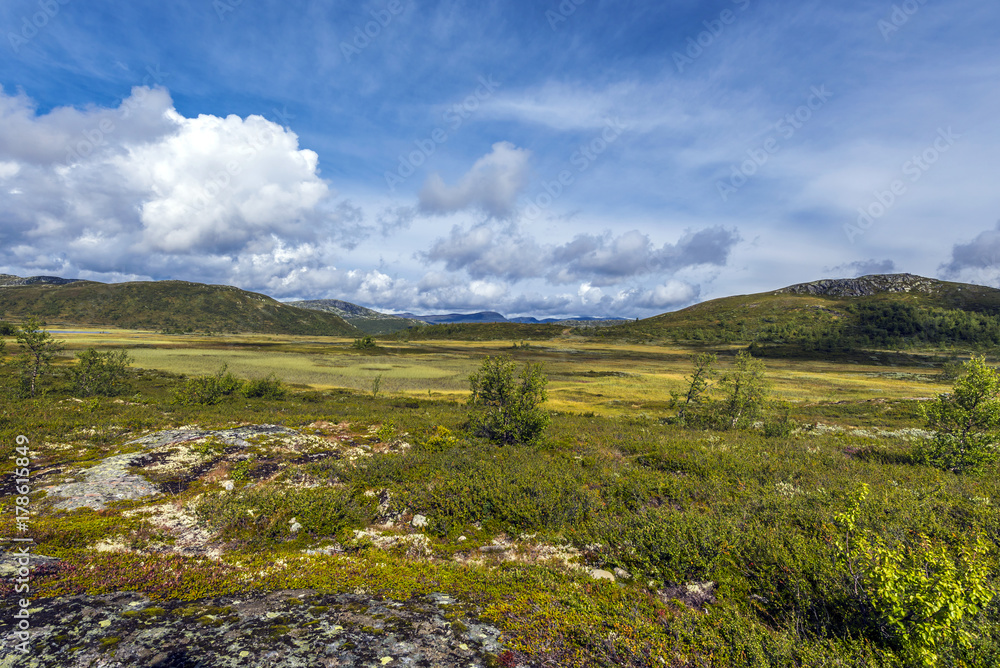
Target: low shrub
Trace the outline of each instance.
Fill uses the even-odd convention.
[[[269,374],[268,376],[261,378],[247,380],[243,382],[239,391],[242,396],[249,398],[258,398],[272,400],[276,400],[283,399],[287,393],[287,389],[282,382],[273,374]]]
[[[349,490],[334,488],[317,488],[295,489],[268,486],[246,487],[238,493],[208,495],[196,506],[196,514],[201,522],[219,533],[223,539],[236,541],[249,548],[258,548],[276,544],[294,537],[290,524],[293,517],[302,527],[300,533],[316,538],[345,539],[349,529],[365,527],[372,515],[371,503],[363,497],[355,498]]]
[[[133,360],[125,350],[101,353],[92,347],[82,352],[77,353],[78,363],[71,371],[74,389],[82,397],[99,396],[119,396],[129,391],[130,383],[128,368]]]
[[[173,394],[172,403],[179,405],[214,405],[220,403],[224,397],[234,395],[242,389],[243,383],[231,373],[227,371],[227,365],[224,364],[216,374],[209,376],[201,376],[189,379]]]

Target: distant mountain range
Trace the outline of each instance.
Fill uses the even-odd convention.
[[[467,314],[455,314],[417,315],[410,313],[399,314],[399,316],[424,322],[430,324],[481,323],[503,323],[508,322],[530,324],[558,324],[570,326],[581,326],[590,325],[597,326],[602,324],[607,325],[628,322],[628,320],[617,318],[580,317],[570,318],[555,318],[537,319],[533,317],[526,317],[506,318],[499,313],[490,311]]]
[[[941,281],[908,274],[881,274],[849,279],[826,279],[766,292],[713,299],[680,310],[634,321],[583,317],[568,319],[507,318],[493,311],[423,315],[408,313],[390,315],[341,300],[316,300],[282,303],[270,297],[229,286],[175,281],[135,282],[112,284],[47,276],[23,277],[0,274],[0,318],[17,320],[36,315],[51,324],[91,325],[176,332],[247,332],[358,337],[363,334],[394,334],[404,338],[504,339],[531,340],[565,334],[568,327],[592,337],[631,340],[660,340],[777,346],[792,344],[818,351],[846,347],[886,347],[910,344],[1000,346],[1000,290],[983,286]]]

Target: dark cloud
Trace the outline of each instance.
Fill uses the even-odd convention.
[[[409,228],[416,217],[417,213],[416,207],[408,206],[400,206],[395,208],[389,207],[385,208],[377,215],[376,219],[379,231],[383,237],[388,237],[395,233]]]
[[[632,277],[655,273],[672,273],[683,268],[704,264],[724,266],[733,247],[741,239],[737,231],[717,226],[694,232],[686,232],[676,244],[667,243],[659,248],[655,247],[648,235],[634,230],[615,236],[609,233],[602,235],[578,235],[573,241],[552,250],[550,280],[554,283],[569,283],[585,280],[597,285],[612,285]]]
[[[958,277],[969,272],[980,272],[1000,269],[1000,220],[994,229],[981,232],[971,242],[964,244],[955,244],[952,249],[951,260],[940,267],[944,275],[953,278]]]
[[[515,225],[506,225],[498,229],[489,223],[482,223],[467,229],[457,226],[452,228],[449,237],[437,240],[430,250],[418,255],[427,262],[442,262],[449,271],[466,271],[471,278],[478,279],[500,277],[514,281],[541,276],[548,260],[545,250],[532,239],[520,233]]]
[[[888,259],[881,260],[869,259],[839,265],[825,270],[828,275],[834,278],[852,278],[874,274],[885,274],[896,272],[895,264],[892,260]]]

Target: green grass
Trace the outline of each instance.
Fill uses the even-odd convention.
[[[63,565],[32,582],[37,596],[135,590],[165,601],[290,589],[373,593],[400,599],[443,591],[457,598],[460,609],[499,626],[507,647],[528,661],[570,666],[629,665],[724,666],[905,665],[891,639],[852,588],[836,543],[845,536],[837,521],[863,482],[872,488],[857,529],[900,550],[923,534],[953,554],[976,536],[1000,541],[1000,469],[979,477],[958,476],[914,463],[912,427],[922,427],[919,398],[945,391],[932,356],[867,354],[848,361],[768,359],[768,375],[802,429],[789,437],[765,438],[759,431],[703,432],[667,424],[669,390],[681,390],[694,348],[556,337],[513,349],[508,341],[381,342],[378,356],[350,350],[350,338],[160,336],[123,332],[102,338],[105,347],[128,344],[139,366],[127,404],[108,399],[72,401],[65,363],[43,385],[48,395],[34,400],[6,400],[0,408],[0,477],[11,475],[14,436],[25,433],[32,441],[34,475],[51,468],[70,478],[145,431],[190,424],[213,429],[248,423],[279,423],[319,437],[337,437],[366,454],[305,460],[303,456],[342,451],[328,439],[293,448],[274,438],[253,444],[240,462],[209,442],[189,446],[236,486],[223,493],[216,477],[195,480],[183,490],[143,502],[119,503],[105,511],[52,512],[37,493],[32,528],[37,553],[63,557]],[[519,362],[543,362],[550,379],[552,422],[539,445],[494,447],[465,434],[467,376],[486,354],[509,352]],[[188,374],[214,373],[223,362],[240,378],[273,373],[300,388],[277,401],[230,396],[214,406],[177,406],[169,400]],[[157,553],[168,542],[152,518],[125,513],[157,503],[190,508],[226,550],[219,561]],[[971,648],[945,648],[946,666],[996,666],[1000,655],[1000,604],[995,603],[970,623],[979,635]],[[657,590],[706,580],[715,583],[716,600],[702,612],[657,596]],[[413,514],[425,515],[426,554],[355,537],[356,529],[398,537],[411,534]],[[626,569],[634,578],[617,584],[593,581],[582,568]],[[337,543],[345,555],[307,556],[302,550]],[[69,352],[93,344],[97,336],[65,335]],[[127,546],[132,552],[101,553],[94,547],[103,540]],[[509,546],[509,560],[478,549],[497,542]],[[386,395],[371,398],[370,378],[384,375]],[[998,588],[999,550],[991,549],[991,587]],[[723,369],[731,362],[735,347],[718,346]],[[0,535],[13,534],[12,516],[0,517]],[[577,569],[538,555],[561,553]],[[303,526],[291,532],[292,516]]]

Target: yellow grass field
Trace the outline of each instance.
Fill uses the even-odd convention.
[[[352,348],[352,338],[258,335],[216,336],[196,335],[167,335],[150,332],[98,329],[52,333],[66,344],[66,356],[91,346],[128,349],[138,367],[196,376],[213,373],[225,364],[237,376],[249,378],[273,374],[290,385],[318,389],[345,388],[369,392],[376,377],[381,377],[381,393],[401,395],[419,395],[460,400],[468,393],[468,377],[487,355],[509,354],[519,362],[541,362],[549,379],[549,407],[554,410],[615,415],[640,409],[663,410],[672,392],[684,389],[692,350],[682,346],[591,342],[566,336],[515,349],[509,342],[422,341],[414,343],[380,342],[378,350],[367,354]],[[765,359],[775,397],[793,402],[846,401],[932,397],[947,387],[935,379],[938,372],[929,365],[892,367],[877,364]],[[718,369],[725,371],[729,358],[721,357]]]

